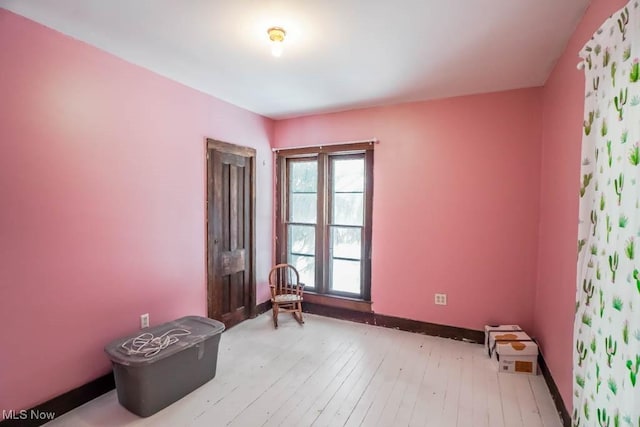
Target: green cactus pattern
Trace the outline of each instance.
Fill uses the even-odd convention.
[[[588,285],[586,278],[583,282],[583,288],[586,298],[586,305],[589,306],[590,304],[591,298],[593,297],[594,291],[595,289],[593,285],[592,280],[589,280]]]
[[[586,240],[584,239],[582,239],[578,241],[578,253],[580,253],[585,245],[586,245]]]
[[[615,283],[616,275],[617,270],[619,265],[619,257],[617,252],[614,252],[614,254],[609,256],[608,261],[609,259],[609,267],[612,274],[612,282]]]
[[[631,360],[627,360],[626,365],[627,368],[630,372],[630,379],[632,386],[636,386],[637,382],[637,378],[640,368],[640,355],[636,355],[635,362],[635,363]]]
[[[618,178],[614,179],[614,184],[615,192],[618,198],[618,205],[622,204],[621,203],[623,187],[624,187],[624,175],[621,173]]]
[[[606,408],[598,408],[597,411],[598,420],[599,424],[600,427],[609,427],[610,423],[610,416],[608,416],[606,412]]]
[[[573,426],[640,427],[640,404],[628,405],[640,395],[640,255],[636,257],[636,242],[640,241],[640,84],[640,0],[630,0],[628,5],[612,15],[588,43],[582,54],[585,65],[585,103],[582,127],[582,149],[580,158],[579,205],[578,246],[573,355],[574,364],[573,385]]]
[[[640,62],[638,58],[636,58],[633,63],[631,67],[630,74],[630,82],[633,83],[637,83],[640,79]]]
[[[624,304],[621,298],[615,296],[612,302],[612,305],[615,310],[620,311],[622,310]]]
[[[585,401],[583,406],[583,410],[585,417],[586,420],[589,420],[590,418],[590,410],[588,401]]]
[[[617,341],[613,340],[611,336],[611,334],[609,337],[605,338],[605,349],[607,357],[607,363],[608,367],[611,367],[612,358],[616,355],[617,351]]]
[[[592,172],[591,174],[587,174],[583,176],[582,185],[580,191],[580,197],[584,197],[586,190],[590,183],[593,177],[593,176]]]
[[[590,215],[590,219],[592,226],[592,236],[594,236],[596,235],[598,220],[598,215],[596,210],[592,210]]]
[[[627,243],[625,247],[625,253],[627,257],[629,260],[633,260],[635,255],[635,241],[634,237],[630,237],[627,242]]]
[[[622,35],[622,41],[624,42],[626,39],[627,27],[629,23],[630,16],[629,11],[627,7],[625,7],[617,21],[619,29]]]
[[[628,88],[626,88],[623,93],[622,89],[619,96],[614,97],[614,101],[615,107],[618,112],[619,116],[619,120],[622,121],[623,119],[624,107],[627,103],[628,99]]]
[[[585,346],[583,341],[578,341],[576,347],[576,348],[578,355],[579,366],[582,366],[582,364],[587,355],[587,349]]]
[[[588,116],[588,120],[585,120],[583,124],[584,130],[584,131],[587,136],[591,134],[593,124],[594,120],[594,112],[590,112]],[[594,85],[595,87],[595,83],[594,81]]]
[[[625,228],[628,222],[628,217],[624,216],[626,215],[621,214],[619,218],[619,227],[621,228]]]
[[[640,164],[640,147],[637,143],[630,151],[629,156],[629,160],[631,164],[631,165],[636,166]]]

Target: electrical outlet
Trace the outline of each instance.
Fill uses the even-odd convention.
[[[149,326],[149,314],[147,313],[140,315],[140,325],[141,329],[148,328]]]
[[[440,294],[436,293],[435,296],[435,304],[438,305],[447,305],[447,295],[445,294]]]

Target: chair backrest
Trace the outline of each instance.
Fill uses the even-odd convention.
[[[295,294],[302,295],[302,290],[299,286],[299,274],[294,266],[287,264],[278,264],[272,268],[269,274],[269,282],[273,296],[287,294]]]

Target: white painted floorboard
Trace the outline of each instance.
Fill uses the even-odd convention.
[[[269,312],[224,332],[220,345],[216,378],[179,401],[149,418],[139,418],[118,405],[114,390],[49,423],[48,427],[71,426],[129,427],[151,426],[184,427],[215,426],[376,426],[499,427],[560,427],[561,423],[543,377],[498,373],[496,362],[488,359],[483,346],[306,314],[306,323],[301,327],[292,317],[280,315],[279,329],[274,330]]]

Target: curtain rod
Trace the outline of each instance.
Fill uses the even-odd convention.
[[[298,149],[309,148],[319,148],[332,146],[363,143],[375,144],[379,144],[380,142],[376,137],[368,139],[358,140],[339,142],[335,142],[323,144],[310,145],[304,146],[286,147],[272,148],[272,152],[277,152],[277,151]]]

